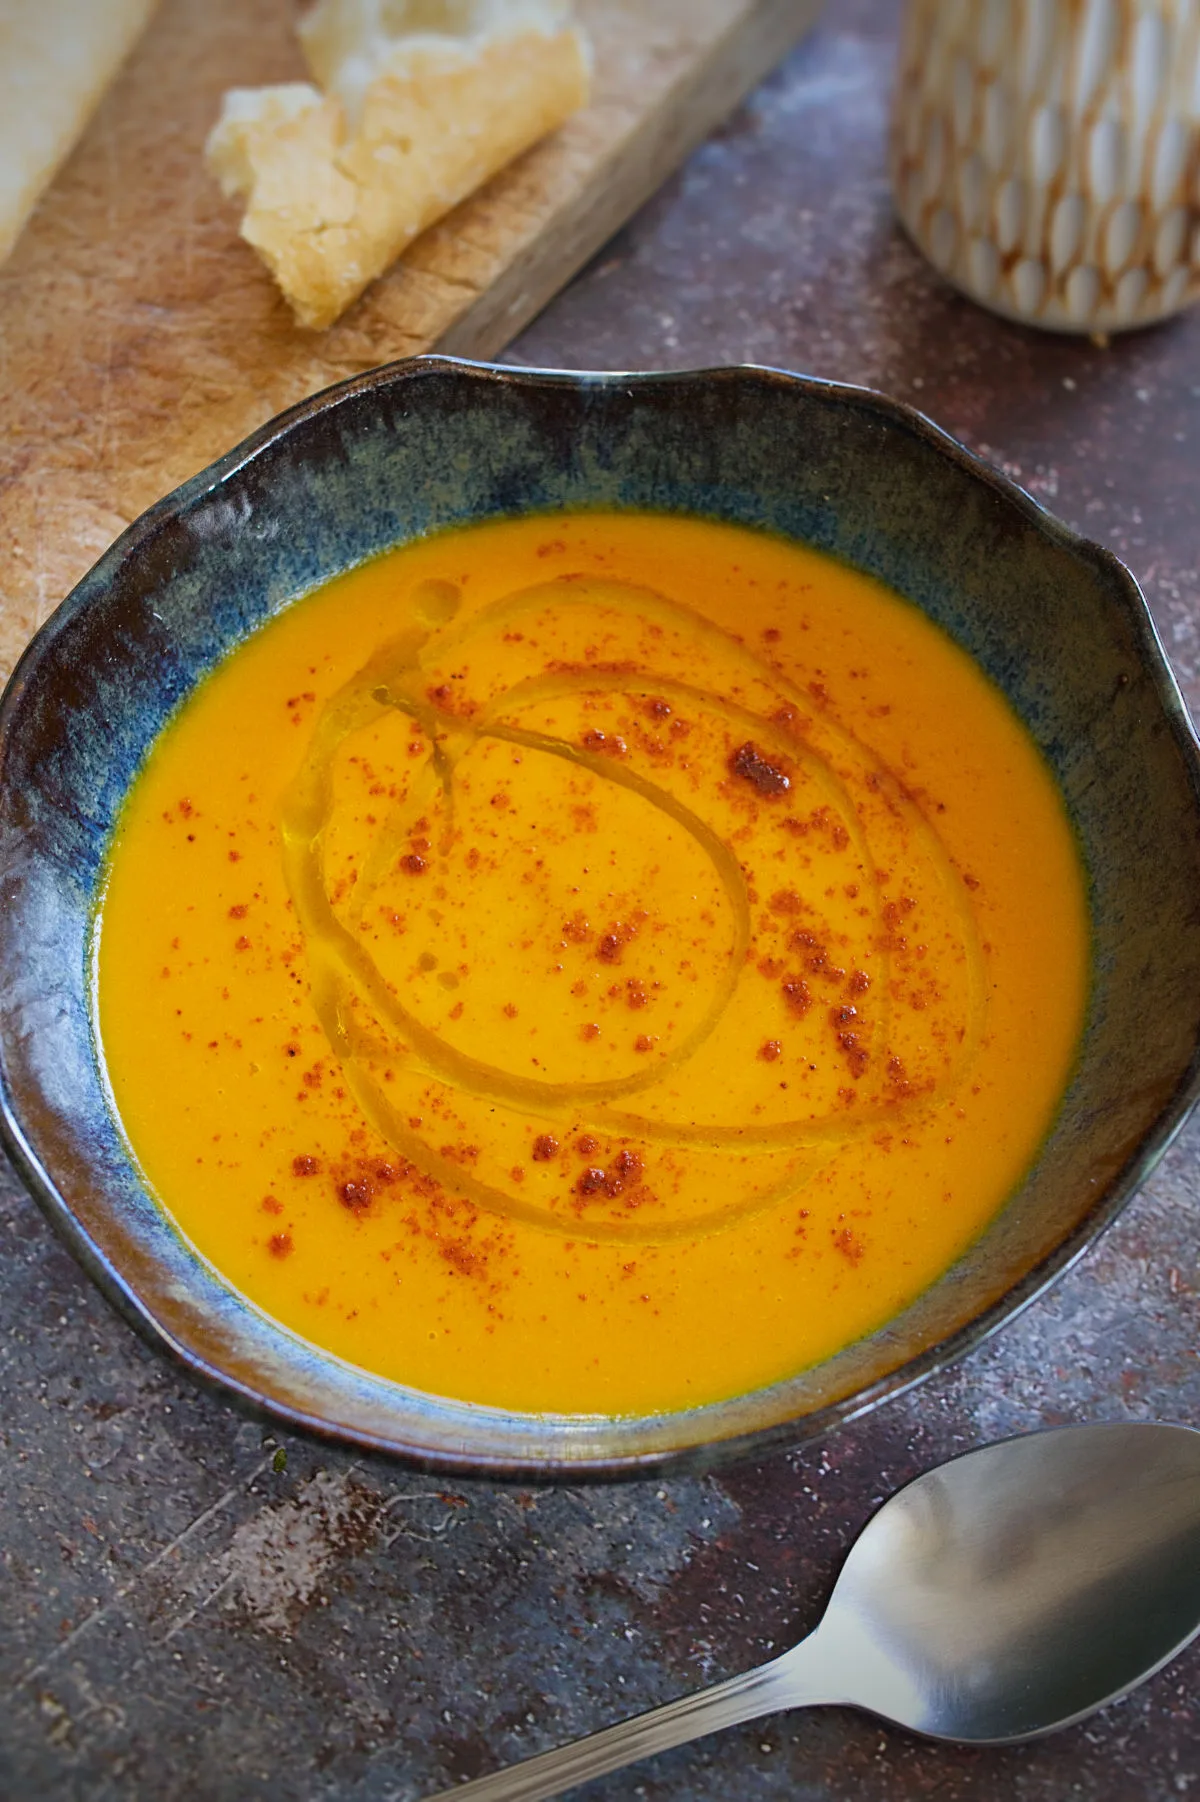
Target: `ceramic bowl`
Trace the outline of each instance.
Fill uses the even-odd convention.
[[[1134,579],[1110,553],[1081,539],[912,410],[869,392],[756,368],[635,377],[517,372],[430,358],[377,370],[310,399],[272,423],[135,522],[61,606],[25,653],[0,706],[0,1085],[7,1144],[36,1197],[86,1267],[135,1322],[200,1376],[290,1424],[459,1470],[531,1476],[596,1475],[691,1465],[816,1435],[926,1377],[1010,1318],[1084,1251],[1151,1169],[1196,1098],[1200,999],[1200,762],[1184,708]],[[123,796],[163,723],[208,669],[261,622],[325,579],[381,550],[442,525],[525,511],[598,506],[691,513],[771,530],[848,560],[901,591],[965,647],[1009,697],[1058,776],[1087,864],[1094,937],[1091,1001],[1078,1066],[1056,1124],[1018,1193],[960,1261],[885,1328],[795,1378],[723,1403],[648,1419],[521,1415],[456,1403],[375,1379],[293,1337],[239,1297],[189,1248],[141,1185],[107,1100],[94,1035],[89,939],[108,837]]]

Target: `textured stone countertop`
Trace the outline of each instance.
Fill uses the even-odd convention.
[[[756,1662],[815,1623],[843,1549],[885,1493],[937,1460],[1002,1434],[1069,1420],[1161,1418],[1200,1424],[1196,1234],[1200,1218],[1200,1130],[1190,1130],[1096,1250],[1023,1318],[956,1369],[815,1447],[699,1480],[536,1491],[426,1478],[387,1462],[273,1434],[197,1388],[121,1325],[58,1245],[13,1176],[1,1175],[0,1424],[4,1479],[0,1495],[0,1796],[40,1798],[405,1802]],[[925,269],[890,217],[882,141],[896,26],[892,0],[835,0],[822,27],[518,342],[513,360],[574,367],[687,366],[754,360],[877,386],[914,403],[1130,563],[1145,588],[1186,694],[1200,699],[1200,315],[1102,347],[1025,333],[973,309]],[[1088,1724],[1037,1745],[1000,1751],[936,1747],[838,1709],[777,1718],[701,1743],[591,1786],[588,1797],[976,1802],[1162,1802],[1200,1790],[1200,1650]]]

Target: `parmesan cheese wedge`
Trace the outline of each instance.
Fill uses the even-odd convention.
[[[571,24],[569,0],[322,0],[300,25],[300,36],[314,82],[230,91],[208,143],[207,157],[226,194],[246,201],[241,233],[267,263],[302,326],[327,327],[424,230],[585,103],[589,63],[586,41]]]
[[[74,145],[114,75],[148,21],[157,0],[0,0],[0,263],[6,258],[40,195]]]

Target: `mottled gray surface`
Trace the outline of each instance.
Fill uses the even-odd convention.
[[[536,1492],[421,1478],[389,1464],[289,1439],[278,1471],[276,1437],[202,1393],[139,1344],[82,1279],[12,1177],[1,1177],[0,1428],[3,1446],[0,1797],[405,1800],[745,1666],[813,1624],[842,1549],[885,1492],[944,1456],[1004,1433],[1068,1420],[1161,1418],[1200,1424],[1196,1242],[1200,1205],[1200,1130],[1192,1129],[1097,1251],[998,1340],[944,1378],[812,1450],[702,1481]],[[930,275],[890,221],[881,140],[894,30],[892,0],[835,0],[824,28],[520,341],[517,360],[580,367],[687,365],[754,359],[880,386],[918,405],[1129,561],[1143,581],[1189,699],[1200,702],[1200,471],[1200,316],[1102,348],[1033,336],[976,312]],[[838,1710],[760,1723],[592,1786],[587,1797],[976,1802],[1161,1802],[1200,1788],[1199,1652],[1090,1724],[1035,1746],[1002,1752],[933,1747]]]

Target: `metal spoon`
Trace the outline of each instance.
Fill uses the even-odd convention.
[[[876,1513],[850,1551],[820,1626],[793,1649],[759,1668],[511,1768],[443,1793],[464,1802],[537,1802],[614,1769],[730,1725],[796,1706],[848,1703],[933,1738],[999,1744],[1039,1736],[1074,1723],[1129,1691],[1172,1659],[1200,1631],[1200,1430],[1156,1424],[1113,1424],[1047,1431],[1004,1441],[961,1456],[911,1482]]]

